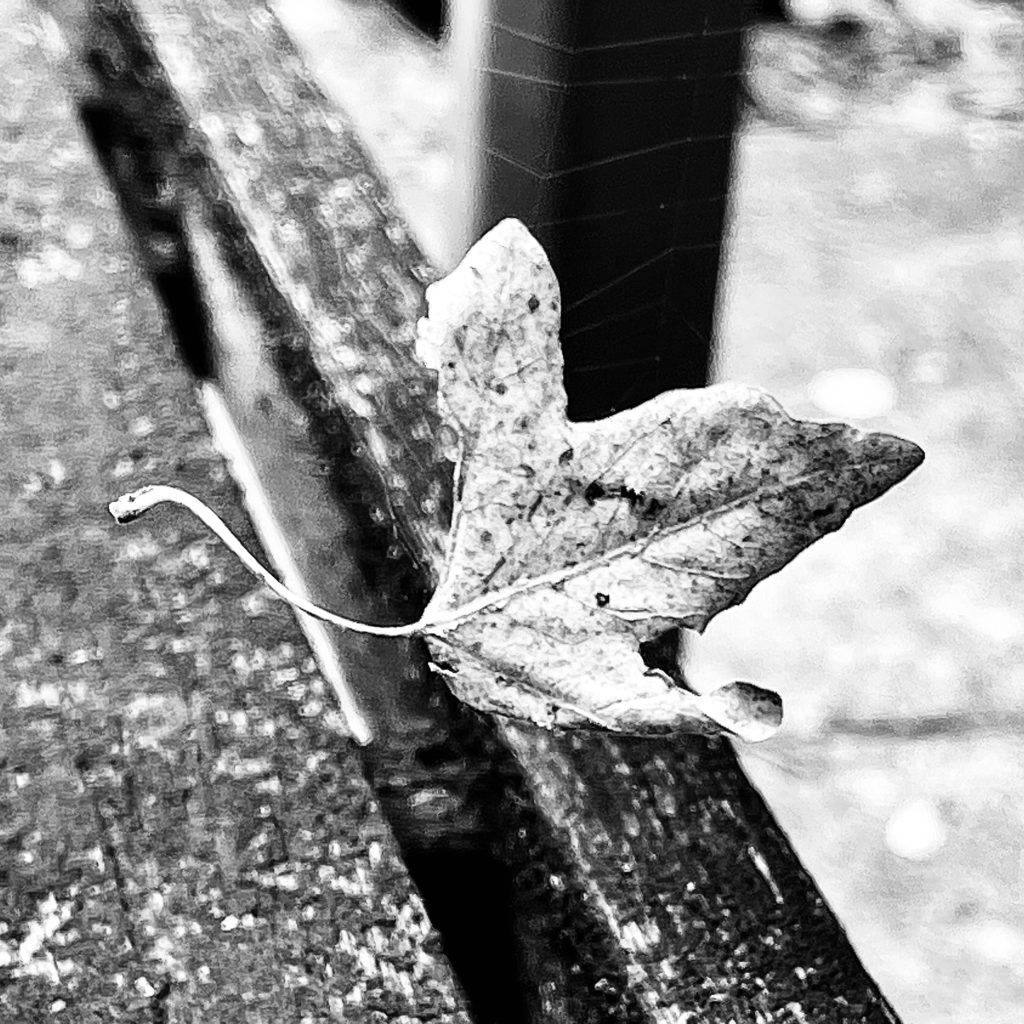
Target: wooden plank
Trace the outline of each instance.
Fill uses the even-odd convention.
[[[14,4],[0,43],[8,90],[0,116],[4,183],[0,225],[9,257],[0,285],[2,303],[4,502],[0,539],[3,622],[0,682],[0,1019],[11,1024],[44,1020],[201,1022],[400,1019],[465,1022],[464,1003],[377,802],[363,779],[359,755],[332,727],[326,689],[288,609],[266,599],[192,523],[163,521],[131,534],[112,528],[103,509],[111,494],[166,474],[210,494],[234,524],[254,540],[230,480],[205,428],[188,375],[173,354],[159,308],[133,261],[116,210],[46,55],[55,44],[26,5]]]
[[[423,684],[423,651],[416,645],[386,650],[390,674],[368,678],[352,638],[338,638],[351,682],[378,737],[367,751],[367,767],[457,970],[470,991],[497,948],[518,980],[522,996],[512,1009],[489,1005],[493,1019],[769,1021],[893,1021],[896,1017],[865,972],[821,895],[724,743],[693,738],[644,743],[592,735],[558,736],[506,722],[486,723],[446,699],[438,684]],[[310,416],[313,439],[331,470],[359,471],[345,452],[355,447],[362,472],[343,494],[349,513],[365,527],[359,566],[384,604],[353,594],[349,611],[408,618],[436,578],[450,501],[450,469],[435,456],[432,381],[412,355],[411,341],[423,283],[431,277],[344,119],[325,103],[271,17],[251,3],[223,2],[214,9],[172,0],[108,1],[91,8],[106,46],[128,54],[120,72],[105,72],[105,100],[150,129],[151,146],[165,160],[164,177],[197,189],[238,278],[281,341],[275,355],[285,385]],[[458,851],[488,846],[510,919],[505,946],[490,946],[459,907],[487,889],[448,871],[440,886],[421,865],[459,864]],[[428,843],[420,835],[430,822],[404,793],[427,793],[431,781],[459,803],[463,828],[434,817]],[[394,518],[401,553],[372,528],[373,521]],[[420,722],[416,729],[389,730],[395,706],[403,723]],[[421,756],[427,734],[436,740],[429,758]],[[415,762],[412,786],[401,772]]]

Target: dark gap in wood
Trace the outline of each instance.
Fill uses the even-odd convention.
[[[159,170],[158,150],[145,135],[132,131],[129,120],[114,107],[95,101],[84,101],[79,106],[79,117],[115,195],[143,263],[170,323],[178,352],[188,369],[199,379],[212,379],[217,375],[208,325],[198,293],[189,250],[184,240],[179,211],[176,206],[160,200],[160,185],[167,185],[167,176]]]
[[[418,30],[434,40],[441,40],[448,21],[451,3],[459,0],[385,0],[397,10]],[[483,2],[483,0],[473,0],[473,2]]]

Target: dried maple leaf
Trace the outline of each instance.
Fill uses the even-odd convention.
[[[559,289],[544,252],[521,223],[507,219],[476,244],[452,275],[428,289],[429,318],[421,323],[419,351],[438,371],[439,410],[452,435],[449,454],[457,462],[456,494],[446,571],[421,623],[436,665],[458,697],[476,707],[553,726],[597,726],[634,733],[723,728],[754,740],[774,730],[779,717],[775,696],[741,682],[700,697],[644,662],[638,646],[677,625],[700,631],[715,614],[743,600],[757,582],[775,572],[816,539],[839,528],[855,508],[879,496],[918,465],[924,453],[909,441],[839,425],[795,421],[761,391],[732,384],[663,394],[639,407],[590,424],[567,421],[559,332]]]
[[[559,333],[559,290],[545,253],[520,222],[507,219],[476,244],[456,270],[428,290],[429,315],[420,325],[418,352],[438,373],[438,399],[450,456],[456,463],[455,499],[447,562],[440,585],[419,622],[404,626],[371,626],[319,609],[275,580],[201,501],[172,487],[147,487],[110,503],[111,514],[124,523],[166,500],[185,505],[220,535],[251,571],[305,613],[366,634],[425,636],[435,665],[458,697],[476,708],[553,727],[596,727],[638,735],[682,731],[727,732],[754,741],[773,733],[782,717],[779,697],[749,683],[731,683],[703,696],[689,691],[672,665],[646,663],[640,647],[678,626],[700,631],[715,614],[743,600],[754,586],[912,471],[924,457],[919,447],[898,437],[791,419],[767,394],[737,384],[668,392],[632,410],[590,424],[567,421]]]

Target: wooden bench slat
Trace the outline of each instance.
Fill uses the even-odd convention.
[[[196,404],[192,383],[171,350],[158,305],[134,263],[113,202],[46,57],[53,43],[32,12],[18,5],[0,43],[9,92],[0,114],[5,179],[19,206],[2,204],[4,237],[17,239],[2,291],[5,410],[0,426],[8,482],[0,547],[5,585],[0,720],[0,1018],[13,1024],[43,1020],[205,1021],[407,1018],[465,1024],[464,1001],[355,753],[329,726],[325,688],[287,608],[266,599],[196,524],[165,519],[133,532],[117,529],[104,510],[111,497],[158,475],[207,493],[251,544],[255,540]]]

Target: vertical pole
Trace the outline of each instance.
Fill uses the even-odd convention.
[[[477,236],[503,217],[513,215],[524,221],[548,252],[564,292],[563,343],[571,416],[589,420],[635,405],[668,388],[706,384],[711,354],[716,293],[739,89],[744,0],[651,0],[630,4],[607,0],[488,0],[479,30],[479,120],[474,232]]]

